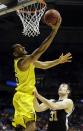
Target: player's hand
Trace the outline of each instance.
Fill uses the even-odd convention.
[[[72,58],[72,54],[70,52],[65,55],[63,55],[63,52],[59,58],[59,62],[60,64],[68,62],[69,62],[73,61],[71,60]]]
[[[57,23],[54,25],[50,23],[48,25],[53,29],[51,30],[55,30],[58,26],[59,27],[62,21],[62,17],[60,16],[59,18],[58,16]]]

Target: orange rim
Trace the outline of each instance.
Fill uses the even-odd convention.
[[[45,0],[33,0],[31,1],[35,1],[39,3],[46,4]]]
[[[44,0],[36,0],[40,5],[41,3],[41,8],[39,9],[36,8],[35,10],[35,8],[31,10],[27,9],[25,8],[27,7],[20,9],[18,9],[17,12],[25,13],[28,14],[29,12],[33,14],[36,12],[40,12],[38,11],[47,5],[46,4]],[[33,1],[34,1],[35,0],[33,0]]]

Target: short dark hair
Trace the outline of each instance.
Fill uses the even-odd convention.
[[[70,87],[70,83],[64,83],[66,82],[60,84],[64,84],[68,86],[67,87],[70,93],[69,94],[70,97],[72,91]]]
[[[12,44],[12,48],[11,51],[13,55],[14,58],[19,58],[19,57],[14,55],[14,52],[17,52],[15,51],[16,47],[18,47],[22,46],[22,45],[18,43],[13,45]]]
[[[22,45],[18,43],[13,45],[12,46],[12,50],[14,53],[15,48],[20,45]]]

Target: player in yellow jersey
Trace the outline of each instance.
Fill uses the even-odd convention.
[[[68,53],[65,55],[62,54],[59,58],[59,59],[51,61],[43,62],[37,60],[40,58],[40,57],[46,50],[49,47],[53,40],[58,30],[61,23],[61,16],[58,20],[56,25],[53,25],[49,24],[52,29],[52,32],[50,34],[34,52],[33,50],[33,53],[29,55],[27,55],[27,51],[25,49],[21,44],[17,44],[13,45],[14,64],[16,78],[17,82],[16,93],[14,94],[13,101],[13,105],[15,109],[14,117],[13,122],[12,121],[13,126],[18,127],[16,126],[20,125],[22,126],[24,131],[34,131],[36,130],[35,123],[36,118],[35,111],[33,105],[34,94],[35,86],[35,75],[34,68],[36,68],[47,69],[62,63],[69,62],[70,62],[72,57],[70,53]]]

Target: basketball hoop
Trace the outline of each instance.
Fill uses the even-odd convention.
[[[40,34],[39,27],[39,23],[41,19],[41,18],[43,15],[46,9],[46,3],[42,0],[36,0],[34,4],[33,2],[35,1],[33,0],[32,4],[27,6],[28,7],[22,7],[22,8],[17,10],[17,13],[21,20],[23,25],[23,33],[26,37],[27,34],[29,37],[31,36],[35,37],[33,36],[38,36]]]

